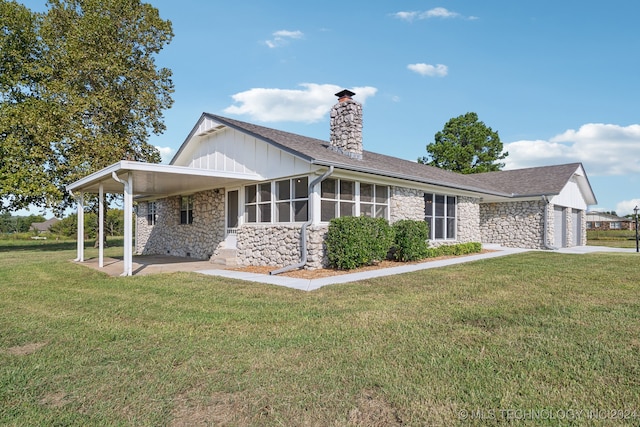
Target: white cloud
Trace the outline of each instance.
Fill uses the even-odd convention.
[[[555,164],[577,162],[582,162],[590,176],[610,176],[640,173],[640,125],[621,126],[612,124],[589,123],[582,126],[577,130],[570,129],[547,140],[537,140],[533,141],[523,140],[504,144],[504,150],[509,151],[509,156],[505,159],[506,169],[538,166],[546,164]]]
[[[452,18],[458,18],[470,20],[477,20],[478,18],[474,16],[465,17],[458,13],[454,12],[442,7],[438,7],[425,11],[402,11],[391,14],[396,18],[410,22],[414,20],[422,20],[434,18],[439,18],[443,19]]]
[[[273,39],[264,41],[269,48],[274,48],[282,46],[288,44],[290,40],[295,39],[299,39],[303,38],[304,34],[300,31],[280,30],[272,33]]]
[[[617,203],[615,211],[618,216],[624,216],[635,213],[632,210],[636,207],[640,207],[640,199],[634,199],[630,200],[627,200]]]
[[[424,76],[437,77],[445,77],[448,73],[448,67],[442,64],[432,65],[424,63],[417,63],[415,64],[409,64],[407,67],[408,69],[417,73]]]
[[[161,158],[162,159],[161,163],[165,164],[169,163],[173,156],[175,152],[174,148],[168,147],[163,147],[155,146],[156,149],[160,152]]]
[[[234,102],[238,104],[227,107],[224,112],[229,114],[248,115],[253,119],[264,122],[272,122],[287,121],[311,123],[322,120],[337,100],[334,94],[345,88],[341,86],[328,84],[303,83],[299,85],[304,88],[297,90],[269,88],[254,88],[232,95]],[[356,93],[354,99],[363,104],[368,97],[376,95],[377,88],[371,87],[356,87],[349,89]]]
[[[420,15],[420,12],[414,11],[409,12],[407,11],[401,11],[394,14],[392,15],[399,19],[408,21],[410,22]]]
[[[422,19],[435,17],[442,18],[454,18],[460,16],[458,13],[450,11],[445,8],[441,7],[437,7],[422,13],[421,15]]]

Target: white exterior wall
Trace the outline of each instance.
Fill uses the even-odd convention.
[[[229,128],[225,128],[214,133],[202,136],[194,136],[176,161],[176,165],[199,169],[204,169],[224,172],[255,173],[267,180],[295,175],[308,174],[319,168],[313,166],[307,161],[299,158],[279,148],[253,137]]]
[[[571,177],[571,179],[566,185],[563,189],[560,194],[551,198],[550,203],[558,206],[562,206],[571,208],[579,210],[587,210],[587,205],[575,179]]]

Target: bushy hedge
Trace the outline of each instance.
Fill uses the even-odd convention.
[[[428,240],[429,236],[429,230],[428,225],[425,221],[411,220],[406,219],[395,222],[393,226],[395,237],[395,244],[392,251],[395,259],[401,261],[410,261],[422,259],[428,256],[429,246]]]
[[[362,217],[344,217],[332,219],[329,225],[325,242],[327,255],[330,267],[342,269],[352,269],[371,264],[386,259],[387,253],[394,243],[393,230],[386,220],[379,218]]]
[[[482,247],[481,243],[477,242],[470,242],[466,243],[462,243],[451,245],[444,245],[437,247],[432,248],[428,248],[426,257],[429,258],[441,256],[455,256],[468,254],[473,253],[477,253],[481,251]]]

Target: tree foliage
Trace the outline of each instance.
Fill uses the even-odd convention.
[[[486,172],[502,170],[504,163],[499,162],[508,156],[507,152],[503,152],[503,145],[497,132],[486,126],[483,122],[478,120],[477,113],[470,112],[458,117],[450,119],[445,125],[443,130],[435,133],[435,142],[428,144],[426,148],[429,155],[418,159],[418,162],[465,174]]]
[[[23,233],[29,231],[32,223],[42,222],[46,221],[44,217],[40,215],[18,216],[12,216],[10,213],[6,212],[1,214],[0,215],[0,233]]]
[[[0,0],[0,210],[14,210],[31,205],[62,210],[73,202],[64,187],[79,178],[123,159],[159,163],[161,154],[148,141],[151,132],[158,135],[164,131],[163,110],[171,107],[173,87],[170,69],[156,67],[155,57],[173,36],[170,20],[161,20],[157,9],[138,0],[49,0],[46,13],[34,13],[14,1]]]

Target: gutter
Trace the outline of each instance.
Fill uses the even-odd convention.
[[[128,182],[120,179],[117,175],[116,171],[112,171],[112,178],[116,181],[120,183],[122,183],[126,190],[128,186]]]
[[[541,195],[542,199],[545,203],[544,213],[543,236],[543,245],[545,249],[555,250],[560,249],[554,246],[549,244],[548,239],[548,225],[549,221],[548,216],[548,211],[549,199],[547,195]]]
[[[300,238],[301,258],[300,262],[274,270],[269,272],[270,275],[275,275],[304,267],[307,261],[307,228],[312,223],[312,219],[310,219],[302,224]],[[322,175],[311,182],[308,187],[308,198],[311,203],[313,190],[314,187],[332,174],[334,170],[334,166],[329,166],[329,169]],[[310,202],[310,213],[309,217],[312,218],[313,214],[313,207]]]
[[[357,167],[352,165],[322,160],[313,160],[312,164],[324,166],[335,166],[342,169],[362,173],[368,173],[374,175],[398,179],[430,185],[434,185],[442,187],[449,188],[456,190],[460,190],[496,196],[501,197],[512,198],[516,195],[513,193],[506,193],[495,190],[480,188],[463,184],[461,185],[450,183],[445,183],[431,180],[427,180],[418,176],[408,175],[402,173],[386,172],[383,173],[378,170],[364,167]]]

